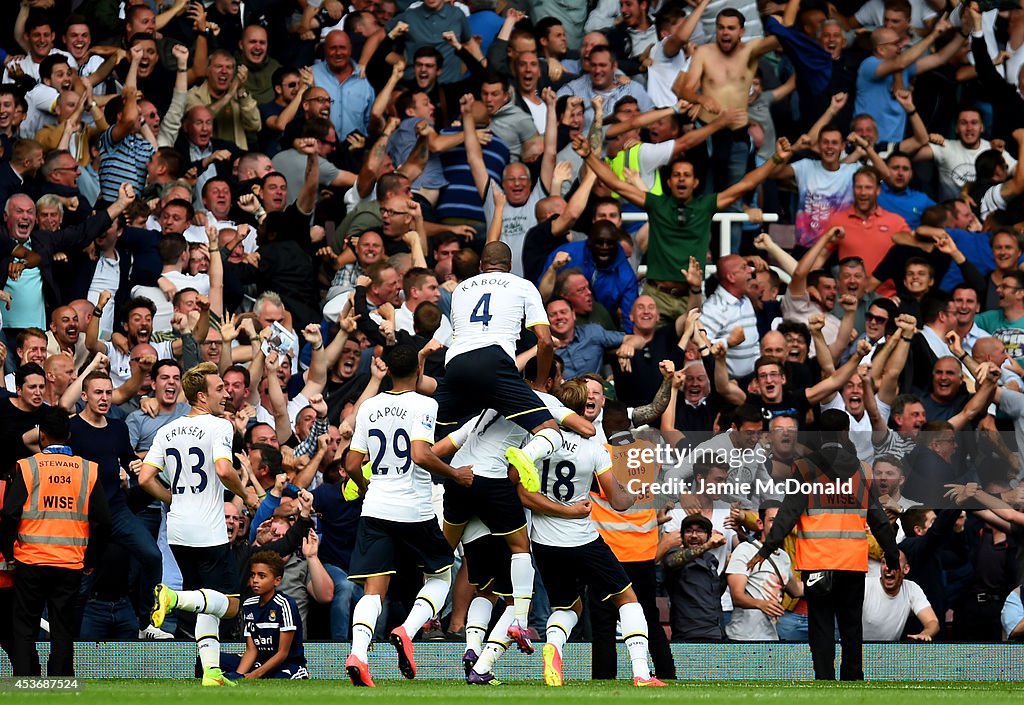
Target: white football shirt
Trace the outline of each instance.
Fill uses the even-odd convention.
[[[364,402],[358,412],[350,450],[367,455],[372,468],[372,475],[362,508],[362,515],[391,521],[408,523],[434,520],[435,516],[431,502],[432,486],[431,474],[412,462],[411,449],[413,441],[421,440],[433,445],[438,404],[432,399],[412,391],[381,393]]]
[[[225,488],[216,472],[216,460],[221,459],[232,460],[233,425],[227,420],[208,414],[184,416],[169,423],[158,431],[143,463],[159,469],[161,478],[169,485],[172,499],[167,519],[168,544],[195,547],[205,547],[226,544],[228,540],[223,513]]]
[[[498,344],[514,361],[515,348],[524,320],[527,328],[539,325],[549,325],[541,296],[535,286],[526,280],[509,273],[499,272],[486,272],[467,279],[457,286],[452,295],[450,319],[453,329],[453,343],[446,355],[447,364],[460,354]]]
[[[571,431],[562,429],[563,446],[537,464],[541,479],[540,492],[550,499],[565,506],[588,498],[594,478],[612,470],[612,461],[608,451],[602,444],[591,439],[586,439]],[[585,545],[597,539],[599,535],[589,516],[571,519],[546,515],[534,510],[532,516],[531,541],[549,546],[570,547]]]
[[[508,466],[504,452],[510,447],[521,447],[530,435],[525,429],[501,416],[494,409],[486,409],[448,436],[458,449],[451,463],[457,467],[469,464],[473,466],[473,472],[475,476],[497,479],[508,478]],[[566,407],[554,396],[540,392],[535,392],[547,407],[556,421],[560,423],[573,412]]]

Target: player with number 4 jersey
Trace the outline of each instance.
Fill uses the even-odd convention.
[[[610,600],[618,609],[624,638],[632,663],[635,686],[659,686],[664,684],[651,675],[648,658],[648,631],[646,619],[624,569],[597,531],[589,515],[589,493],[595,478],[606,500],[618,511],[628,509],[635,499],[613,476],[611,456],[602,444],[565,430],[563,445],[542,462],[540,496],[520,488],[523,505],[532,510],[531,538],[535,559],[552,607],[546,630],[547,641],[543,651],[545,684],[562,686],[562,649],[582,611],[580,581],[602,600]],[[563,385],[558,396],[566,407],[582,416],[589,394],[583,380],[571,380]],[[565,510],[552,512],[551,502]]]
[[[157,434],[139,476],[139,484],[151,494],[170,505],[167,521],[168,542],[181,572],[183,589],[177,592],[162,584],[156,587],[152,623],[160,628],[168,611],[175,609],[197,614],[195,634],[203,673],[202,685],[207,686],[235,685],[220,670],[219,620],[233,618],[240,609],[233,560],[230,553],[223,511],[225,488],[243,498],[252,510],[258,505],[248,499],[242,482],[232,463],[233,425],[223,416],[226,393],[216,364],[203,363],[186,371],[182,378],[182,389],[192,409],[191,413],[164,426]]]
[[[562,445],[557,424],[542,402],[521,377],[515,363],[515,345],[523,326],[532,330],[537,339],[537,355],[539,378],[546,378],[553,358],[554,350],[548,321],[540,294],[530,282],[511,273],[512,253],[504,242],[491,242],[483,248],[480,261],[481,273],[462,281],[452,293],[451,313],[454,341],[446,355],[445,376],[439,383],[434,397],[439,405],[438,427],[447,434],[460,424],[488,407],[534,435],[523,448],[509,447],[505,456],[518,472],[520,482],[530,491],[536,491],[539,481],[535,463]]]

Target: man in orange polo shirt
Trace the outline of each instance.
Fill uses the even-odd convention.
[[[838,258],[858,257],[862,259],[868,273],[873,272],[892,245],[892,236],[896,233],[912,233],[911,229],[903,218],[878,206],[878,197],[881,190],[879,173],[873,167],[862,167],[854,175],[854,203],[850,208],[837,212],[830,217],[825,230],[834,227],[843,227],[846,236],[838,243]]]

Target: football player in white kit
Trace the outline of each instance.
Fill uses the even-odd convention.
[[[168,543],[182,574],[182,590],[175,591],[162,584],[156,586],[152,622],[158,628],[171,608],[197,614],[195,634],[203,673],[202,686],[234,685],[220,670],[219,620],[236,616],[240,605],[223,512],[225,488],[243,498],[251,510],[257,506],[248,500],[242,480],[232,464],[232,445],[234,429],[230,421],[222,417],[226,396],[223,382],[214,363],[206,362],[192,368],[183,375],[181,382],[184,394],[192,409],[191,413],[164,426],[156,435],[139,474],[139,483],[151,494],[170,505],[167,520]]]
[[[512,253],[504,242],[490,242],[483,249],[480,261],[481,273],[462,281],[452,293],[451,313],[454,341],[446,355],[445,377],[438,383],[434,396],[438,404],[438,427],[444,434],[453,431],[462,423],[488,408],[534,435],[523,447],[509,446],[504,455],[517,471],[520,483],[530,491],[538,490],[539,480],[535,463],[562,445],[557,424],[544,404],[522,378],[515,364],[515,343],[524,324],[536,334],[539,377],[546,378],[552,361],[553,347],[548,321],[539,292],[533,284],[511,273]],[[532,595],[534,571],[527,553],[515,553],[512,568],[513,591],[517,595]],[[513,622],[508,633],[525,653],[532,652],[524,617]],[[525,525],[524,521],[517,525],[508,524],[491,531],[511,533]]]
[[[441,531],[431,504],[432,487],[431,474],[453,479],[461,486],[473,484],[472,466],[454,468],[432,453],[438,403],[416,392],[419,375],[418,351],[408,345],[398,345],[390,352],[389,369],[394,389],[371,398],[360,406],[346,462],[347,472],[365,494],[349,569],[349,579],[364,584],[364,595],[353,608],[352,649],[345,665],[352,682],[358,686],[375,687],[367,665],[367,653],[392,573],[396,572],[398,548],[403,548],[414,557],[424,573],[424,583],[405,622],[391,633],[389,641],[395,646],[400,670],[407,679],[415,678],[412,638],[422,625],[442,608],[451,586],[454,554]],[[371,466],[368,484],[363,465]]]
[[[513,638],[517,632],[523,640],[515,639],[524,653],[533,653],[532,645],[525,634],[532,594],[532,581],[524,587],[517,585],[517,572],[523,567],[533,574],[525,514],[514,483],[510,480],[505,450],[519,446],[529,438],[528,432],[488,408],[434,445],[434,451],[440,458],[454,454],[452,464],[473,466],[474,482],[468,489],[446,481],[444,499],[444,534],[453,548],[462,540],[466,549],[471,583],[480,588],[480,582],[492,579],[499,584],[509,583],[513,600],[513,616],[506,625],[506,633]],[[493,632],[486,654],[477,636],[486,631],[494,599],[480,595],[470,605],[467,620],[467,648],[463,658],[469,684],[485,684],[494,679],[490,668],[508,645],[505,633]],[[580,415],[563,406],[554,396],[538,393],[550,412],[560,425],[589,437],[595,434],[595,427]],[[500,580],[494,576],[495,554],[503,558],[510,574]],[[486,567],[474,566],[478,555],[484,555]],[[467,539],[463,534],[479,521],[484,527],[475,526]],[[469,545],[475,541],[478,545],[471,556]],[[494,549],[495,539],[507,545]],[[549,377],[554,377],[555,365],[549,367]],[[534,364],[528,367],[535,375],[538,365]],[[558,510],[561,506],[551,503],[550,509]],[[473,573],[481,577],[475,582]]]
[[[543,650],[545,684],[562,686],[562,649],[582,611],[579,581],[603,600],[610,600],[618,609],[624,640],[630,656],[635,686],[660,686],[665,685],[651,674],[648,658],[648,629],[645,616],[622,566],[597,531],[588,513],[575,519],[550,513],[536,495],[520,488],[523,504],[532,511],[531,540],[536,561],[552,607],[546,630],[547,642]],[[563,434],[563,445],[543,462],[540,494],[546,499],[567,507],[586,501],[595,478],[605,498],[617,512],[628,509],[636,499],[614,478],[610,454],[602,444],[566,430]],[[559,399],[566,407],[582,415],[589,393],[584,380],[570,380],[561,387]]]

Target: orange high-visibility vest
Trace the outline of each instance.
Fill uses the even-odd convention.
[[[615,511],[599,492],[591,492],[591,518],[601,536],[620,562],[632,562],[653,561],[656,556],[658,541],[658,521],[653,496],[649,490],[645,494],[637,496],[637,500],[632,507],[622,512]],[[657,478],[657,466],[629,469],[626,465],[632,448],[636,459],[636,453],[645,448],[653,449],[653,445],[644,440],[636,440],[629,444],[616,446],[605,444],[613,460],[613,473],[620,481],[631,473],[639,477],[647,477],[649,482]]]
[[[57,454],[40,453],[17,462],[28,491],[14,548],[14,557],[17,562],[35,565],[43,565],[82,570],[89,534],[88,510],[89,498],[97,479],[96,465],[80,457]]]
[[[852,476],[852,492],[845,494],[810,493],[804,513],[799,517],[796,527],[796,567],[801,571],[834,570],[866,572],[868,567],[867,512],[871,480],[869,467],[861,462],[860,470]],[[794,463],[802,482],[836,483],[837,482],[805,460]]]
[[[2,555],[0,555],[0,589],[13,587],[14,582],[13,565],[8,563],[4,560]],[[7,485],[7,481],[0,480],[0,507],[3,507],[4,498]]]

